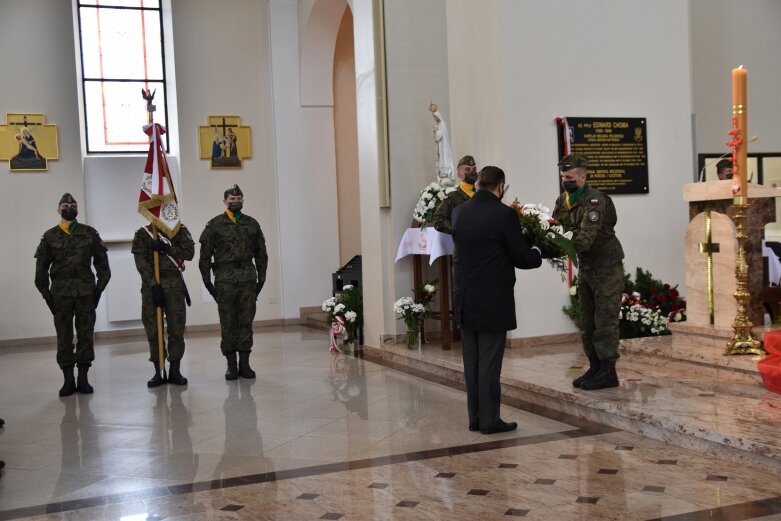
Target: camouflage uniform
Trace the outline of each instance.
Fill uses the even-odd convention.
[[[159,253],[160,285],[164,292],[164,300],[163,311],[165,315],[168,341],[167,346],[167,359],[171,362],[181,360],[185,351],[184,334],[186,318],[186,287],[181,272],[166,254]],[[143,226],[135,234],[131,248],[137,269],[141,277],[142,319],[149,343],[151,363],[158,362],[159,355],[156,310],[152,296],[152,287],[156,284],[153,261],[152,238]],[[170,255],[184,261],[191,261],[194,256],[194,242],[190,233],[183,224],[170,242]]]
[[[566,229],[574,231],[572,241],[578,256],[579,265],[578,278],[578,292],[581,310],[582,335],[585,354],[591,359],[596,355],[600,361],[615,362],[619,357],[618,349],[619,337],[619,313],[624,285],[623,250],[614,230],[617,218],[612,198],[586,184],[581,194],[571,208],[567,209],[567,192],[562,193],[556,202],[553,215]]]
[[[35,252],[36,264],[35,285],[47,301],[53,300],[54,323],[57,334],[57,362],[61,368],[76,364],[89,366],[94,359],[93,338],[97,293],[103,291],[108,283],[111,275],[106,247],[95,228],[75,222],[70,234],[55,226],[45,232]],[[74,351],[73,335],[74,317],[77,337],[77,344]],[[96,268],[97,284],[91,267],[91,263]]]
[[[256,283],[261,286],[265,282],[268,259],[263,232],[255,219],[241,212],[235,224],[226,212],[210,220],[199,238],[200,246],[199,268],[205,283],[211,279],[211,270],[214,270],[216,295],[221,328],[221,348],[223,355],[239,352],[250,352],[253,344],[253,336],[252,325],[256,311],[257,289]]]
[[[451,220],[452,212],[454,208],[470,199],[469,195],[459,186],[458,189],[450,193],[439,205],[436,210],[432,219],[432,223],[435,229],[440,232],[452,235],[452,225]]]

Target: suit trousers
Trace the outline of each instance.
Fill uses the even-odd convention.
[[[474,331],[461,327],[462,354],[463,358],[469,420],[469,426],[484,429],[496,426],[500,420],[500,376],[507,335],[505,331],[499,332],[486,332]]]

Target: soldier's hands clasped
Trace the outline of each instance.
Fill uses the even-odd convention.
[[[162,253],[167,255],[171,255],[171,246],[168,244],[158,239],[151,241],[151,249]]]
[[[264,285],[264,281],[262,280],[258,280],[256,283],[255,292],[256,290],[256,301]]]
[[[164,293],[163,288],[158,284],[156,284],[151,287],[152,295],[152,301],[154,306],[158,307],[162,307],[164,304]]]

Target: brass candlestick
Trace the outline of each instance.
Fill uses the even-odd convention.
[[[734,336],[728,343],[723,355],[762,355],[767,354],[763,347],[762,342],[753,335],[752,330],[753,325],[747,315],[747,309],[750,295],[747,290],[748,272],[748,265],[745,254],[745,242],[746,238],[744,226],[744,212],[748,209],[749,205],[747,194],[743,194],[734,198],[733,205],[735,212],[734,220],[736,225],[736,238],[738,242],[738,253],[735,270],[737,285],[734,295],[738,308],[733,324]]]

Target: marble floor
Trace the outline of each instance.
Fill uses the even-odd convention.
[[[91,375],[96,394],[58,398],[61,381],[52,346],[23,346],[0,349],[0,415],[7,423],[0,431],[0,456],[7,464],[0,478],[0,519],[145,521],[234,519],[261,520],[341,519],[345,520],[446,519],[624,520],[781,519],[781,478],[758,469],[732,463],[538,406],[503,407],[502,417],[520,423],[517,432],[487,436],[466,429],[465,396],[461,391],[348,355],[329,355],[325,332],[294,327],[256,330],[252,361],[258,379],[226,382],[216,335],[189,335],[183,372],[192,382],[186,387],[165,386],[149,391],[144,382],[152,375],[142,339],[100,341]]]
[[[502,375],[505,395],[545,406],[699,451],[730,461],[758,465],[781,477],[781,396],[766,389],[758,372],[756,356],[722,357],[723,346],[698,345],[690,336],[675,334],[671,336],[623,341],[618,368],[621,386],[596,393],[573,388],[571,380],[584,371],[585,358],[578,343],[518,347],[509,349],[505,353]],[[368,358],[429,378],[460,382],[463,378],[463,366],[458,344],[452,350],[444,351],[436,345],[426,346],[420,352],[407,350],[404,346],[386,345],[383,350],[367,349]]]

